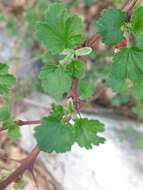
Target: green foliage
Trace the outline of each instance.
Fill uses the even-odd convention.
[[[8,107],[7,106],[3,106],[5,107],[0,108],[0,121],[5,121],[10,119],[10,111]]]
[[[129,99],[129,96],[124,96],[126,95],[122,96],[116,96],[112,98],[111,102],[113,106],[120,106],[120,105],[128,103]]]
[[[142,121],[143,117],[143,107],[141,102],[140,101],[137,105],[132,108],[132,112],[137,114],[139,119],[141,119]]]
[[[137,8],[133,11],[133,14],[131,18],[131,30],[135,33],[139,35],[139,34],[143,33],[143,7],[142,6]]]
[[[16,123],[10,120],[6,120],[8,121],[3,122],[3,128],[8,129],[8,135],[11,139],[15,140],[19,139],[20,135],[19,127],[18,127]]]
[[[84,76],[85,72],[85,63],[81,61],[75,60],[72,61],[72,62],[67,65],[67,69],[69,73],[69,76],[70,74],[72,78],[82,78]]]
[[[142,62],[143,56],[143,50],[142,50],[138,48],[122,48],[118,53],[114,55],[113,60],[111,64],[110,74],[108,83],[114,90],[118,90],[124,88],[126,85],[131,86],[140,81],[143,79],[143,66]],[[117,87],[116,85],[117,83]]]
[[[53,104],[52,107],[50,114],[52,117],[53,118],[60,120],[62,120],[63,117],[65,113],[65,109],[62,107],[64,106],[58,105]]]
[[[143,100],[143,80],[139,80],[141,81],[137,81],[134,85],[132,89],[132,93],[136,100],[139,101]]]
[[[92,148],[92,145],[97,145],[101,144],[105,142],[105,139],[102,137],[100,137],[96,134],[99,132],[103,132],[104,130],[103,123],[102,125],[99,121],[95,120],[81,119],[76,119],[75,122],[75,132],[76,136],[75,134],[76,141],[79,145],[81,147],[86,147],[84,148],[88,149]]]
[[[143,49],[143,35],[142,34],[138,34],[137,36],[136,34],[136,46],[141,49]]]
[[[109,76],[107,82],[110,87],[119,94],[112,99],[112,105],[117,106],[125,104],[130,100],[129,98],[133,95],[138,105],[133,109],[134,112],[139,114],[139,118],[143,118],[143,111],[142,107],[143,103],[143,66],[142,62],[143,58],[143,47],[142,43],[143,37],[143,7],[139,7],[134,10],[131,19],[131,23],[127,21],[125,13],[120,9],[112,8],[108,8],[103,11],[99,19],[96,23],[96,30],[100,33],[103,42],[107,45],[114,45],[119,43],[122,41],[123,37],[127,39],[127,48],[119,49],[117,53],[106,51],[99,53],[98,51],[93,53],[89,62],[89,66],[94,59],[95,63],[91,66],[91,70],[86,76],[86,64],[79,58],[88,55],[92,52],[92,47],[82,47],[87,43],[83,43],[85,35],[83,23],[78,15],[72,16],[69,14],[70,10],[69,9],[75,5],[78,5],[78,1],[72,1],[65,3],[65,7],[60,3],[53,3],[61,1],[49,1],[41,0],[36,2],[36,6],[35,10],[29,9],[25,17],[29,24],[27,28],[29,28],[28,33],[32,36],[32,39],[36,39],[33,34],[30,27],[35,27],[37,37],[47,49],[40,48],[40,51],[35,52],[35,60],[42,60],[45,64],[42,68],[39,77],[41,81],[43,90],[49,95],[57,100],[61,100],[67,94],[66,106],[56,105],[52,105],[50,115],[41,119],[41,124],[35,128],[35,135],[39,148],[44,151],[49,153],[54,151],[58,153],[62,153],[71,150],[72,145],[76,143],[81,147],[88,149],[93,147],[93,145],[98,145],[104,143],[105,139],[102,137],[98,136],[98,132],[103,132],[104,128],[103,124],[96,120],[78,117],[80,116],[76,112],[76,101],[68,96],[69,95],[73,79],[78,78],[79,82],[76,90],[79,98],[87,100],[90,99],[93,93],[93,85],[95,89],[96,84],[90,83],[89,76],[91,79],[91,75],[100,81],[105,80],[107,75],[106,69],[109,66]],[[3,127],[8,130],[8,134],[11,138],[16,139],[20,136],[19,129],[15,122],[13,121],[8,107],[5,106],[0,109],[0,121]],[[0,63],[0,94],[6,96],[15,84],[16,81],[14,77],[8,73],[8,66]],[[113,57],[112,63],[104,68],[100,63],[107,62],[102,58],[114,56]],[[14,32],[15,27],[14,26],[16,19],[12,17],[6,25]],[[132,47],[133,44],[129,38],[131,33],[134,33],[136,40],[136,47]],[[85,0],[85,7],[97,2],[91,0]],[[44,18],[43,13],[47,9]],[[98,61],[100,66],[96,65]],[[120,2],[120,0],[116,0],[116,2]],[[98,70],[102,71],[99,74]]]
[[[22,178],[18,180],[13,184],[13,189],[16,190],[23,190],[26,186],[28,183],[25,179]]]
[[[49,50],[50,52],[54,54],[58,54],[64,50],[65,49],[69,48],[73,48],[77,46],[83,39],[83,26],[81,20],[78,16],[69,16],[66,9],[60,4],[56,3],[52,3],[54,4],[49,5],[49,7],[45,15],[45,16],[44,20],[43,20],[37,24],[37,35],[38,37],[44,44]]]
[[[71,49],[64,49],[64,50],[61,54],[61,55],[65,55],[64,59],[60,60],[61,65],[62,64],[66,64],[72,62],[75,58],[76,57],[88,55],[92,52],[92,48],[88,47],[83,47],[85,48],[75,49],[77,50]]]
[[[103,132],[104,130],[103,124],[96,120],[92,120],[84,119],[80,118],[80,119],[77,118],[73,120],[74,122],[73,124],[69,124],[71,123],[66,121],[67,111],[60,105],[53,105],[49,116],[43,118],[40,126],[36,127],[35,132],[35,136],[38,143],[39,148],[44,151],[47,152],[52,152],[54,151],[58,153],[61,152],[65,152],[70,150],[72,145],[77,142],[81,147],[84,147],[88,149],[93,147],[91,146],[93,145],[99,145],[100,143],[104,143],[105,139],[102,137],[97,136],[98,131],[99,132]]]
[[[121,42],[121,41],[123,37],[121,29],[121,27],[124,23],[125,19],[125,14],[119,9],[113,8],[109,8],[104,10],[103,11],[100,18],[99,19],[96,23],[97,30],[98,30],[102,37],[103,42],[108,45],[113,45],[118,43]]]
[[[13,17],[9,19],[7,23],[7,27],[9,31],[9,32],[12,36],[16,36],[18,33],[16,27],[16,18]]]
[[[143,134],[140,134],[136,135],[136,136],[133,140],[133,148],[136,149],[142,149],[143,145]]]
[[[15,123],[11,121],[11,113],[9,107],[10,106],[2,106],[4,107],[0,108],[0,120],[3,128],[4,128],[8,129],[8,133],[9,137],[13,138],[11,139],[16,139],[20,136],[18,127],[17,127]],[[15,84],[16,82],[16,80],[14,76],[8,73],[8,66],[4,64],[0,64],[0,94],[4,96],[5,99],[9,93],[9,92]]]
[[[92,52],[92,48],[88,47],[83,47],[85,48],[82,48],[75,50],[75,55],[77,56],[81,56],[88,55]]]
[[[40,74],[39,78],[41,79],[42,83],[43,90],[48,93],[48,94],[56,99],[61,99],[63,98],[63,94],[69,91],[70,90],[71,82],[71,78],[67,72],[64,66],[62,65],[61,65],[48,64],[44,66],[41,71]]]
[[[58,153],[61,152],[65,152],[70,150],[72,145],[74,142],[74,135],[71,126],[71,124],[67,124],[59,120],[59,117],[56,118],[55,115],[53,118],[51,114],[51,116],[43,118],[42,120],[42,124],[35,129],[35,136],[37,140],[39,148],[44,151],[47,152],[52,152],[54,151]]]
[[[93,88],[91,84],[87,82],[83,81],[80,81],[80,82],[77,89],[79,95],[81,99],[83,99],[87,100],[91,98],[93,93]]]
[[[9,89],[10,91],[14,85],[15,85],[16,81],[15,77],[12,75],[8,73],[8,66],[4,64],[0,64],[0,94],[3,95],[7,94],[9,93]]]
[[[8,129],[8,135],[11,139],[15,140],[19,138],[20,136],[19,128],[16,124],[16,123],[11,120],[11,114],[10,110],[8,106],[3,106],[5,107],[0,108],[0,121],[3,128]]]
[[[2,15],[0,15],[0,22],[3,21],[4,21],[4,16]]]

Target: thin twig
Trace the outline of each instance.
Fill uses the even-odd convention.
[[[4,128],[0,128],[0,132],[5,131],[3,130],[7,130]]]
[[[40,120],[35,120],[27,121],[19,120],[14,122],[19,126],[27,125],[31,125],[40,124]]]
[[[123,11],[127,13],[131,11],[136,4],[138,0],[130,0],[132,1],[128,1],[125,7],[123,7]]]
[[[33,120],[29,121],[17,120],[18,121],[14,121],[18,126],[18,127],[26,125],[30,125],[28,126],[33,125],[40,124],[40,120]],[[0,128],[0,132],[7,130],[7,128]]]
[[[100,35],[101,34],[97,33],[91,36],[91,37],[86,40],[85,41],[82,45],[81,43],[81,47],[93,47],[97,41],[98,40],[100,39]]]
[[[124,4],[122,5],[122,9],[124,9],[127,5],[128,4],[129,4],[131,0],[125,0]]]
[[[31,170],[31,169],[33,166],[38,155],[39,155],[40,151],[38,147],[35,147],[26,159],[23,160],[21,165],[9,176],[4,180],[1,182],[0,183],[0,190],[4,190],[9,184],[15,181],[20,177],[23,175],[26,170]]]

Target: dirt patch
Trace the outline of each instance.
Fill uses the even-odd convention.
[[[0,135],[0,176],[1,178],[5,176],[6,175],[8,175],[18,167],[20,163],[18,162],[21,160],[25,158],[28,154],[21,149],[20,148],[17,143],[13,142],[6,137],[6,134],[2,133]],[[36,179],[36,181],[39,187],[39,190],[61,190],[61,188],[54,178],[50,173],[40,161],[37,161],[35,164],[34,168],[34,172]],[[25,184],[23,190],[36,190],[37,188],[32,176],[29,172],[26,172],[24,175],[23,180],[20,182]],[[5,189],[8,190],[14,190],[13,185],[14,187],[14,183]]]

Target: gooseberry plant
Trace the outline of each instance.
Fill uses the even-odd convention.
[[[59,60],[55,64],[48,62],[43,66],[40,72],[39,77],[44,92],[58,101],[64,102],[60,104],[54,104],[51,106],[51,110],[48,116],[44,116],[40,121],[20,121],[22,120],[15,121],[12,116],[9,105],[10,105],[10,93],[13,87],[16,83],[16,80],[14,76],[8,72],[8,66],[4,64],[0,64],[0,93],[3,98],[4,106],[0,110],[1,132],[7,129],[9,137],[16,139],[20,137],[19,126],[25,125],[38,124],[34,131],[34,135],[37,142],[37,146],[33,150],[26,159],[22,160],[21,165],[7,178],[0,182],[0,189],[4,189],[12,182],[17,180],[20,176],[24,174],[25,170],[29,170],[33,175],[33,165],[40,151],[62,153],[71,150],[72,146],[76,143],[81,147],[88,149],[92,148],[95,145],[99,145],[105,143],[105,138],[97,134],[104,131],[104,125],[98,120],[83,118],[80,112],[80,101],[82,100],[89,99],[92,94],[84,78],[86,67],[83,57],[88,55],[92,52],[92,48],[99,39],[108,46],[113,47],[113,57],[112,61],[109,65],[109,72],[107,80],[107,84],[116,92],[121,92],[127,89],[138,95],[143,99],[143,91],[141,88],[143,85],[143,49],[136,46],[136,37],[138,34],[143,35],[143,6],[134,7],[137,1],[127,1],[125,5],[122,9],[109,7],[102,12],[99,18],[96,22],[97,33],[87,38],[84,32],[84,23],[78,15],[70,15],[62,3],[51,3],[48,7],[45,16],[42,20],[37,21],[36,28],[36,35],[39,40],[44,46],[53,56],[57,56]]]

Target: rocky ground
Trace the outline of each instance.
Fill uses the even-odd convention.
[[[103,122],[106,130],[104,134],[106,139],[106,143],[98,147],[95,147],[91,150],[80,149],[77,145],[73,146],[72,151],[65,154],[51,154],[41,153],[38,159],[43,162],[46,167],[65,190],[80,190],[78,189],[87,190],[85,189],[94,190],[121,190],[119,189],[128,190],[142,190],[143,186],[143,164],[142,160],[143,152],[136,146],[138,145],[142,146],[139,143],[135,145],[135,139],[139,137],[137,136],[142,133],[143,129],[142,124],[134,122],[123,117],[118,116],[113,114],[109,117],[103,116],[100,111],[100,114],[95,116],[94,114],[85,114],[90,118],[96,118]],[[19,115],[19,119],[29,119],[31,116],[33,120],[40,117],[40,116],[48,111],[49,107],[44,105],[49,105],[50,99],[45,95],[39,93],[28,97],[24,100],[27,111],[24,112]],[[25,126],[21,129],[22,135],[21,142],[22,148],[28,151],[34,147],[35,143],[34,139],[32,134],[33,130],[31,127]]]

